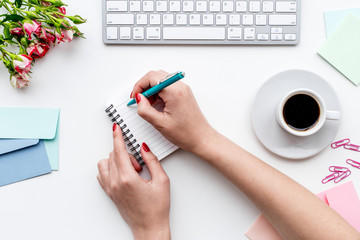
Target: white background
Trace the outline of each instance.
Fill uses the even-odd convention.
[[[163,69],[171,72],[179,70],[185,71],[187,75],[184,82],[191,86],[204,113],[213,126],[233,141],[316,193],[331,187],[333,183],[321,184],[321,179],[328,174],[329,165],[344,165],[346,158],[360,159],[359,153],[342,150],[333,150],[329,147],[316,156],[305,160],[286,160],[271,154],[257,140],[251,127],[250,116],[251,105],[257,91],[266,80],[278,72],[290,69],[302,69],[311,71],[323,77],[336,89],[343,111],[343,121],[336,139],[348,137],[355,143],[360,143],[358,103],[360,99],[359,90],[315,53],[325,41],[325,32],[323,14],[324,10],[359,7],[359,0],[335,1],[322,0],[302,1],[301,42],[296,47],[212,46],[105,46],[101,39],[101,0],[68,0],[68,14],[79,14],[89,20],[79,28],[85,33],[86,39],[78,39],[69,44],[63,44],[50,50],[46,57],[37,61],[33,70],[31,84],[26,90],[16,90],[10,86],[6,69],[1,65],[0,80],[0,106],[23,107],[60,107],[60,170],[51,174],[0,188],[0,239],[88,239],[132,239],[131,232],[97,182],[97,161],[108,156],[112,148],[112,126],[104,111],[104,103],[119,92],[122,86],[135,82],[149,70]],[[179,150],[161,162],[171,181],[171,226],[173,239],[225,239],[229,240],[246,239],[243,235],[259,214],[255,206],[227,180],[200,159],[186,152]],[[349,179],[360,175],[360,171],[355,169]]]

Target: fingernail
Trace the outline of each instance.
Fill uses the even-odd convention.
[[[137,92],[136,97],[135,99],[138,104],[141,100],[141,97],[139,93],[138,94]]]
[[[113,125],[113,131],[115,131],[117,127],[117,124],[115,122]]]
[[[142,144],[142,148],[143,148],[145,152],[150,152],[150,150],[148,146],[144,141]]]
[[[130,95],[130,98],[132,98],[133,92],[133,90]]]

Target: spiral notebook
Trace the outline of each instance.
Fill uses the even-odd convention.
[[[115,123],[119,125],[123,133],[123,137],[127,148],[130,153],[133,154],[137,161],[142,165],[144,165],[144,163],[140,153],[140,145],[144,142],[148,145],[154,155],[157,156],[158,160],[161,160],[179,148],[170,142],[158,131],[149,123],[140,117],[137,113],[137,105],[135,104],[130,106],[126,106],[129,101],[128,92],[131,92],[131,90],[118,95],[120,96],[112,99],[107,103],[105,111],[113,123]],[[159,102],[153,105],[160,112],[164,107],[163,103]]]

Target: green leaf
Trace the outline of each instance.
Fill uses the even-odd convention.
[[[22,6],[22,2],[24,1],[20,0],[15,0],[15,4],[17,8],[20,8]]]
[[[8,39],[8,38],[12,38],[9,28],[5,27],[4,28],[3,33],[5,38]]]
[[[15,14],[10,14],[12,15],[7,15],[1,23],[1,24],[7,21],[17,22],[22,21],[25,19],[25,18],[19,15]]]

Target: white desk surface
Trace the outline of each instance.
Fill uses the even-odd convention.
[[[40,240],[91,239],[132,239],[131,232],[97,182],[97,161],[108,156],[112,148],[112,126],[104,111],[104,103],[118,92],[122,86],[136,81],[149,70],[163,69],[172,72],[178,70],[185,71],[187,75],[184,81],[191,86],[204,113],[213,126],[233,141],[316,193],[331,187],[333,183],[321,184],[321,179],[328,174],[328,166],[344,164],[347,157],[360,158],[359,153],[347,151],[335,151],[328,148],[316,156],[306,160],[287,160],[273,155],[260,144],[252,131],[249,113],[256,93],[262,84],[270,77],[279,72],[290,69],[303,69],[311,71],[323,77],[336,89],[343,111],[342,124],[336,138],[350,137],[353,142],[360,143],[359,115],[357,104],[360,100],[359,89],[351,83],[315,53],[325,41],[325,32],[323,14],[324,10],[359,7],[358,0],[338,1],[319,0],[315,1],[302,1],[301,43],[296,47],[176,46],[105,46],[101,39],[101,1],[67,0],[69,14],[79,14],[89,21],[80,27],[87,37],[51,49],[46,57],[37,61],[33,70],[31,86],[23,90],[15,90],[9,85],[7,72],[2,65],[0,75],[0,106],[43,107],[61,107],[60,130],[60,171],[0,188],[0,239],[35,239]],[[224,239],[231,240],[246,239],[244,233],[260,213],[246,197],[221,175],[200,159],[180,149],[161,162],[171,181],[171,227],[173,240]],[[360,172],[355,169],[349,179],[360,176]]]

